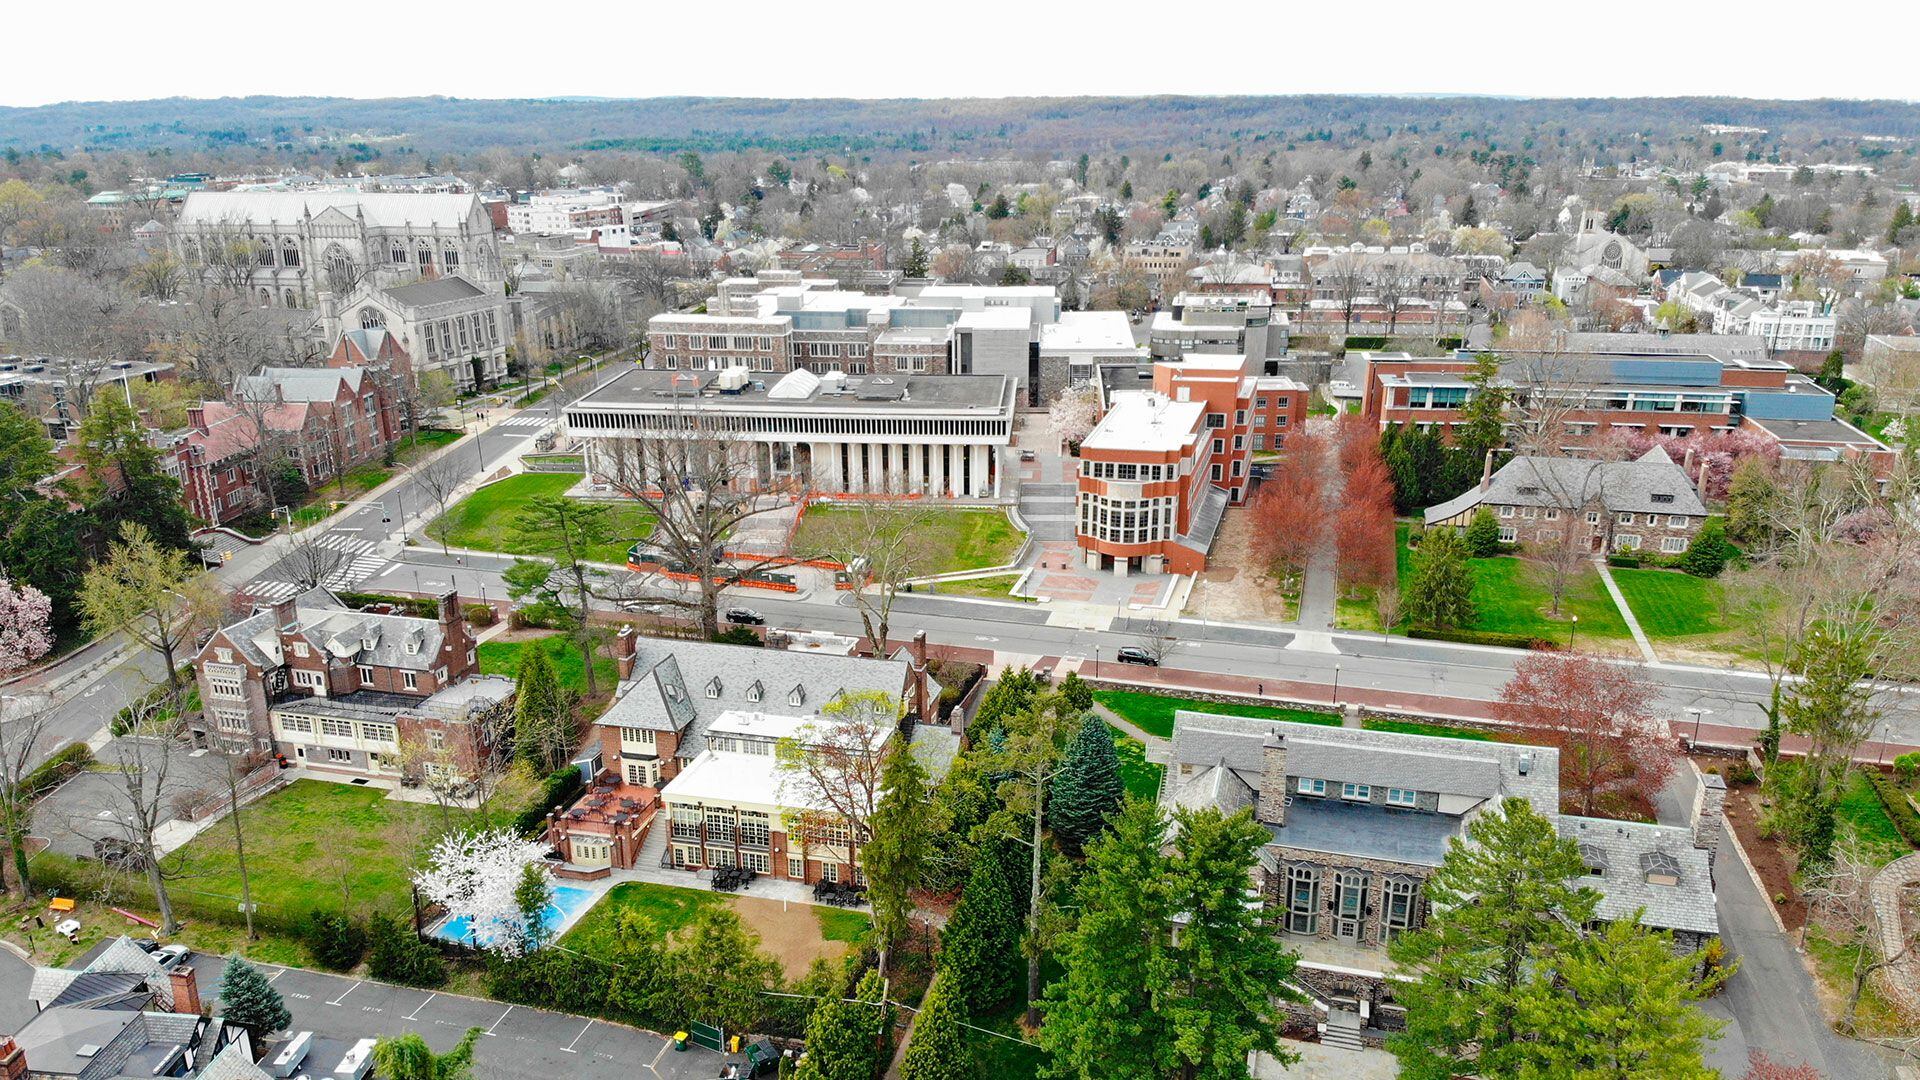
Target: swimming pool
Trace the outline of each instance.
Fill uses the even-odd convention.
[[[592,906],[599,896],[598,892],[567,885],[555,885],[552,890],[552,899],[542,913],[542,925],[550,938],[558,936],[582,913]],[[449,941],[485,947],[492,943],[499,927],[492,923],[475,928],[467,916],[463,915],[443,921],[429,932],[434,936]]]

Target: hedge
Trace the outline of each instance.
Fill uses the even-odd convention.
[[[524,836],[537,837],[542,829],[548,812],[570,803],[585,791],[585,782],[577,768],[569,767],[557,771],[545,778],[539,796],[516,818],[515,827]]]
[[[1414,628],[1407,631],[1409,638],[1432,640],[1533,650],[1551,650],[1557,647],[1552,641],[1531,635],[1462,629],[1447,630]]]
[[[378,604],[391,604],[415,616],[425,618],[438,618],[438,604],[434,599],[409,597],[391,594],[353,592],[341,591],[334,594],[345,604],[357,608]]]
[[[76,742],[63,747],[30,772],[20,784],[26,800],[34,799],[86,768],[94,759],[91,750],[85,742]]]
[[[1920,816],[1902,791],[1886,776],[1876,771],[1866,771],[1866,776],[1886,810],[1897,831],[1912,845],[1920,848]]]

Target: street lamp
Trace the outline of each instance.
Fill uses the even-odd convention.
[[[1697,751],[1701,720],[1704,710],[1698,707],[1690,707],[1685,710],[1693,719],[1693,728],[1691,742],[1691,747]]]
[[[1332,703],[1337,706],[1339,703],[1339,683],[1341,668],[1341,664],[1337,663],[1334,666],[1334,676],[1332,694]]]
[[[1571,616],[1571,620],[1569,632],[1569,651],[1573,651],[1575,638],[1579,619],[1577,613]]]

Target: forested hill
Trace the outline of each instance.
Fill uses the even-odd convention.
[[[761,149],[790,154],[903,152],[916,155],[1122,151],[1318,140],[1346,143],[1412,127],[1440,138],[1585,140],[1620,150],[1623,138],[1676,136],[1710,123],[1767,128],[1771,137],[1801,145],[1850,144],[1863,136],[1920,136],[1920,104],[1885,101],[1768,101],[1726,98],[1546,99],[1461,97],[1290,96],[1286,97],[1215,97],[808,100],[717,98],[486,100],[431,97],[374,99],[264,97],[63,103],[30,108],[0,108],[0,146],[14,150],[115,151],[327,150],[353,147],[432,154],[470,153],[488,148],[548,151],[607,149],[650,151]]]

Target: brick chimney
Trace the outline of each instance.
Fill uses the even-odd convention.
[[[23,1050],[14,1038],[8,1036],[4,1041],[0,1041],[0,1080],[24,1080],[28,1073],[28,1067]]]
[[[1287,794],[1287,752],[1284,735],[1275,729],[1270,731],[1263,743],[1263,768],[1258,800],[1259,819],[1265,823],[1284,826]]]
[[[1489,449],[1485,454],[1482,477],[1478,488],[1483,492],[1489,489],[1494,469],[1493,464],[1495,453],[1494,449]]]
[[[1711,869],[1724,832],[1724,805],[1726,786],[1721,776],[1711,773],[1702,774],[1693,810],[1693,840],[1695,848],[1707,851]]]
[[[614,653],[619,681],[625,681],[631,679],[636,663],[636,637],[633,625],[625,625],[616,636]]]
[[[294,597],[287,597],[274,601],[272,608],[273,616],[277,630],[284,630],[294,627],[297,622],[297,611]]]
[[[173,1004],[172,1012],[183,1014],[200,1014],[203,1009],[197,985],[197,976],[190,965],[182,964],[169,971],[168,975],[171,985]]]
[[[203,435],[208,433],[209,429],[207,424],[205,407],[204,403],[187,407],[186,411],[188,426],[195,431]]]
[[[913,709],[918,722],[927,722],[929,715],[927,663],[927,637],[924,629],[916,632],[912,642],[912,667],[911,671],[913,702]]]
[[[438,621],[444,627],[453,627],[461,618],[460,604],[457,592],[451,590],[437,596],[438,612]]]

